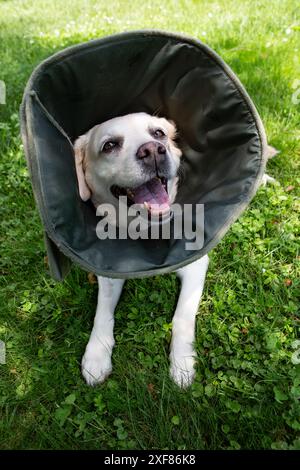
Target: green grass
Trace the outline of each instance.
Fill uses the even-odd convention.
[[[0,2],[0,78],[7,84],[7,105],[0,105],[1,205],[1,280],[0,339],[6,342],[8,364],[0,366],[0,448],[5,449],[135,449],[240,449],[300,448],[299,366],[293,363],[293,343],[299,334],[299,229],[299,105],[292,103],[293,82],[300,79],[300,40],[299,9],[294,0],[250,1],[107,1],[12,0]],[[34,67],[44,58],[66,46],[120,31],[152,27],[185,33],[200,38],[217,51],[239,76],[256,104],[266,127],[270,142],[282,151],[270,164],[268,171],[280,183],[260,190],[248,209],[211,254],[211,264],[197,322],[197,349],[199,357],[195,384],[187,391],[180,391],[168,378],[168,354],[171,318],[178,293],[176,275],[127,282],[116,315],[116,345],[113,356],[114,371],[106,384],[94,389],[88,388],[81,377],[79,365],[91,328],[96,302],[96,286],[88,282],[86,273],[75,267],[64,283],[56,284],[47,273],[41,223],[34,203],[20,139],[17,113],[25,84]]]

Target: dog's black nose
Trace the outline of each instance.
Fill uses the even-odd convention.
[[[153,159],[163,158],[164,157],[166,153],[166,149],[164,145],[158,142],[152,141],[144,144],[139,147],[137,151],[136,155],[138,159],[143,159],[148,158],[152,160]]]

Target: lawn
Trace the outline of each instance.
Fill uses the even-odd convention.
[[[300,9],[295,0],[199,1],[146,1],[11,0],[0,0],[0,79],[6,83],[6,105],[0,104],[1,271],[0,312],[0,339],[6,343],[6,364],[0,364],[0,449],[300,449],[300,346],[295,342],[299,334],[299,257],[300,55]],[[25,85],[33,69],[40,61],[64,47],[117,32],[143,28],[155,28],[185,33],[200,39],[217,51],[240,78],[256,105],[265,125],[270,143],[280,149],[280,154],[269,162],[268,171],[279,183],[260,189],[243,216],[232,227],[221,243],[210,253],[211,263],[197,322],[197,374],[195,384],[187,391],[180,391],[168,378],[168,353],[172,313],[179,293],[175,274],[127,282],[116,315],[116,345],[113,356],[113,373],[106,383],[94,389],[88,388],[81,377],[80,362],[91,329],[96,302],[97,286],[88,280],[87,273],[75,267],[63,283],[55,283],[47,273],[42,228],[34,201],[19,133],[18,111]]]

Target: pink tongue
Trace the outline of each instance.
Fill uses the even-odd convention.
[[[151,212],[161,213],[169,210],[170,206],[170,202],[168,194],[161,182],[159,178],[154,178],[146,183],[138,187],[133,190],[134,196],[134,202],[138,204],[142,204],[145,202],[147,203]]]

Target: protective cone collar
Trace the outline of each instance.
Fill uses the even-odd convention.
[[[103,276],[124,278],[139,277],[169,272],[200,258],[215,246],[246,207],[258,188],[264,171],[266,158],[266,137],[260,118],[246,91],[232,71],[215,52],[199,41],[185,36],[158,31],[137,31],[114,35],[65,49],[42,62],[34,71],[26,87],[21,108],[21,129],[35,196],[45,230],[46,243],[51,274],[60,281],[74,262],[87,270]],[[179,189],[177,201],[181,203],[203,203],[205,210],[205,231],[204,246],[199,251],[186,251],[185,246],[186,240],[98,240],[95,229],[99,220],[91,203],[83,203],[79,196],[72,143],[79,136],[95,125],[117,116],[140,111],[154,113],[175,121],[179,130],[184,150],[184,180]]]

